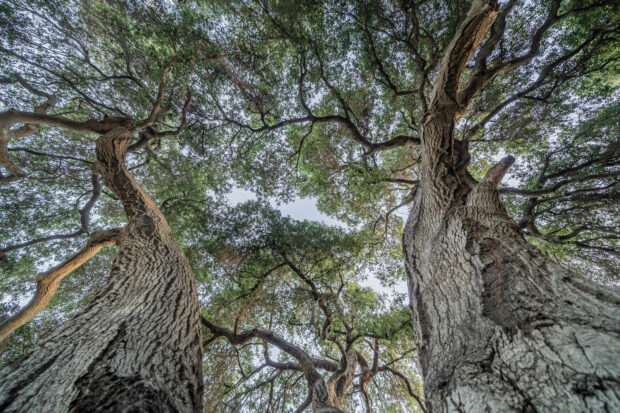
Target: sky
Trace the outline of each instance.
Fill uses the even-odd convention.
[[[324,214],[318,210],[315,199],[307,198],[298,198],[290,203],[286,204],[277,205],[274,198],[269,200],[272,206],[280,211],[284,216],[288,216],[296,220],[304,220],[317,221],[332,226],[336,226],[345,227],[346,225],[340,221]],[[239,188],[234,188],[228,196],[228,201],[231,206],[250,200],[256,200],[257,196],[254,192]]]
[[[302,220],[317,221],[332,226],[337,226],[347,228],[346,224],[332,217],[326,215],[319,211],[316,200],[312,198],[296,198],[291,203],[277,205],[274,197],[270,201],[271,206],[279,210],[283,216],[288,216],[296,220]],[[369,287],[378,292],[392,296],[394,292],[399,293],[407,293],[407,286],[404,280],[398,283],[393,287],[389,288],[382,285],[378,279],[372,274],[368,274],[368,278],[359,284],[365,287]],[[257,196],[254,192],[240,188],[234,188],[228,196],[228,202],[230,206],[235,206],[240,203],[250,200],[256,200]],[[408,214],[409,206],[399,208],[399,210],[394,212],[404,217]]]

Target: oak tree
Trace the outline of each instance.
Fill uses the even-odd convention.
[[[232,98],[224,100],[213,94],[212,122],[226,128],[234,141],[253,149],[244,150],[245,167],[256,174],[240,173],[238,180],[262,185],[266,194],[298,189],[302,194],[317,196],[323,209],[351,223],[375,221],[377,230],[389,234],[395,208],[410,204],[410,214],[401,237],[427,405],[434,411],[512,411],[613,409],[619,402],[618,292],[591,281],[617,269],[618,134],[614,114],[617,89],[619,14],[613,2],[556,0],[535,2],[476,0],[470,2],[414,1],[332,1],[295,3],[278,1],[234,2],[226,9],[226,39],[236,74],[228,83]],[[520,171],[504,187],[500,184],[517,159]],[[557,263],[558,258],[576,266],[588,279]],[[499,194],[508,194],[510,214]]]

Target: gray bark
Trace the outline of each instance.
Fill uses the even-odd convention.
[[[171,234],[165,219],[153,201],[129,174],[124,164],[124,156],[133,134],[131,130],[119,126],[97,139],[97,170],[102,174],[105,183],[122,201],[129,221],[118,242],[119,250],[106,285],[96,296],[84,312],[63,325],[27,356],[0,371],[0,411],[11,412],[123,412],[128,411],[177,412],[200,412],[202,408],[202,365],[201,330],[195,282],[190,266]]]
[[[403,246],[426,398],[431,411],[494,412],[551,412],[620,411],[620,295],[578,277],[558,264],[526,241],[500,201],[497,187],[514,160],[507,157],[491,169],[480,183],[474,182],[465,170],[469,157],[467,143],[455,140],[453,128],[469,102],[484,86],[484,81],[471,80],[468,86],[461,88],[460,79],[463,70],[497,16],[497,0],[474,0],[467,15],[444,52],[432,94],[430,108],[419,131],[422,143],[421,180],[403,236]]]
[[[620,295],[574,275],[527,242],[502,205],[496,188],[509,165],[500,164],[489,172],[483,181],[471,188],[463,169],[454,168],[462,154],[453,138],[453,114],[439,111],[433,114],[423,128],[423,181],[418,190],[405,230],[403,240],[410,298],[413,310],[427,402],[432,412],[460,411],[464,412],[557,411],[620,411]]]

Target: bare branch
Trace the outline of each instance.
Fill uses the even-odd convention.
[[[181,122],[178,127],[174,130],[170,131],[163,131],[158,133],[159,136],[174,135],[178,135],[186,127],[187,123],[187,115],[188,109],[192,99],[192,91],[188,88],[186,99],[182,109]]]
[[[38,156],[42,156],[59,159],[68,159],[80,162],[88,165],[92,165],[94,163],[85,159],[69,155],[61,155],[50,153],[41,152],[33,150],[23,147],[9,147],[8,150],[9,152],[16,151],[26,152],[27,153]]]
[[[424,403],[420,397],[413,390],[409,381],[405,375],[391,367],[386,367],[384,368],[380,368],[379,371],[386,371],[399,378],[404,384],[406,389],[410,396],[414,398],[421,409],[424,413],[428,412],[427,411],[424,404]]]
[[[566,179],[558,182],[546,188],[538,190],[527,190],[511,187],[507,187],[499,188],[499,192],[503,194],[512,194],[528,198],[537,198],[541,196],[551,194],[553,193],[565,185],[593,180],[607,178],[612,178],[620,175],[619,170],[614,172],[602,173]]]
[[[87,261],[98,253],[101,248],[108,245],[116,244],[121,236],[122,230],[117,228],[93,233],[85,247],[81,249],[78,253],[68,260],[48,271],[40,274],[36,276],[37,287],[36,292],[30,303],[14,315],[5,320],[0,323],[0,341],[6,338],[17,328],[23,325],[29,321],[37,314],[46,307],[56,292],[62,279],[75,270],[83,265]]]
[[[8,246],[0,249],[0,257],[4,255],[8,252],[13,251],[33,245],[53,240],[76,238],[77,237],[88,232],[90,212],[92,208],[100,196],[102,191],[102,187],[100,179],[96,174],[92,174],[91,181],[93,186],[92,195],[83,207],[78,210],[80,217],[80,228],[76,231],[72,233],[51,235]]]

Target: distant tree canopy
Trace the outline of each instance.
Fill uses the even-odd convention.
[[[94,234],[123,227],[128,221],[125,205],[96,170],[97,125],[117,122],[136,132],[126,150],[126,167],[164,215],[197,280],[203,332],[204,402],[208,411],[301,411],[317,401],[320,382],[329,387],[330,402],[346,411],[423,411],[425,407],[410,298],[405,292],[389,297],[367,286],[371,277],[390,287],[405,281],[401,240],[405,220],[396,212],[412,205],[423,182],[424,128],[431,114],[445,54],[477,1],[330,1],[258,0],[242,1],[16,0],[0,4],[0,317],[5,320],[27,304],[36,277],[90,245]],[[612,0],[550,0],[525,2],[510,0],[499,3],[497,16],[456,79],[450,150],[455,176],[473,189],[504,154],[516,156],[515,166],[497,190],[521,234],[533,245],[594,282],[616,289],[620,270],[620,104],[619,10]],[[68,274],[43,312],[13,333],[1,358],[6,363],[24,355],[62,323],[81,312],[106,282],[117,249],[109,241],[101,252]],[[321,211],[342,221],[346,229],[282,217],[268,202],[283,203],[299,197],[315,197]],[[257,193],[258,201],[229,207],[226,196],[237,186]]]
[[[301,411],[310,405],[316,375],[327,375],[326,381],[336,383],[338,402],[344,410],[351,411],[368,405],[380,411],[415,411],[424,408],[419,393],[418,371],[415,365],[415,344],[411,339],[412,317],[402,295],[393,301],[387,296],[360,285],[369,275],[390,278],[400,271],[398,257],[378,256],[364,245],[365,234],[327,227],[313,222],[296,222],[256,203],[247,203],[229,211],[220,220],[226,223],[218,234],[219,241],[206,248],[214,254],[218,276],[207,288],[211,292],[203,321],[209,332],[205,347],[206,363],[212,366],[206,372],[206,407],[208,411],[235,411],[243,406],[262,411]]]

